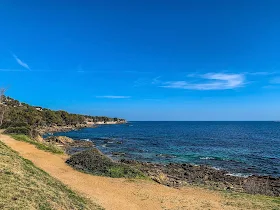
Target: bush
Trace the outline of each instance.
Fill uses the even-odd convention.
[[[29,136],[31,136],[31,129],[28,127],[11,127],[7,128],[4,132],[6,134],[23,134]]]
[[[112,160],[104,155],[96,149],[95,148],[93,149],[87,150],[73,155],[65,162],[67,163],[76,169],[95,175],[103,176],[107,176],[115,178],[119,178],[123,177],[128,178],[146,178],[144,174],[136,169],[125,164],[112,161]]]
[[[6,129],[4,128],[15,127],[29,127],[29,125],[27,123],[23,122],[10,122],[12,121],[6,122],[4,121],[1,127],[1,128]]]

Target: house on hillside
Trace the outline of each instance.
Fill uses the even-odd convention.
[[[41,107],[36,107],[34,108],[38,111],[43,111],[43,108]]]

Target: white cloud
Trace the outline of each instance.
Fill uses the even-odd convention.
[[[104,96],[96,96],[97,98],[101,98],[116,99],[127,99],[132,97],[130,96],[119,96],[111,95],[108,95]]]
[[[31,70],[29,66],[27,65],[29,64],[27,64],[21,60],[14,54],[12,54],[14,58],[17,62],[18,64],[25,68],[29,70]]]
[[[204,81],[193,83],[195,82],[179,81],[174,81],[166,82],[165,85],[164,85],[160,87],[169,88],[181,89],[198,90],[215,90],[234,89],[243,86],[245,81],[245,76],[242,74],[236,74],[216,73],[210,73],[206,74],[200,75],[198,77]]]

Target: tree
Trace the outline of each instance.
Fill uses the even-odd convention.
[[[6,90],[3,88],[1,88],[0,91],[0,127],[3,123],[3,121],[5,112],[4,97],[5,97],[4,94]]]

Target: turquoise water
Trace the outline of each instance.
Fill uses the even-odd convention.
[[[131,122],[127,125],[106,125],[95,128],[88,128],[80,130],[63,133],[57,133],[54,135],[64,135],[76,139],[86,139],[95,142],[96,145],[102,152],[115,158],[123,158],[154,162],[168,163],[172,162],[181,163],[206,164],[214,167],[228,170],[230,173],[235,174],[249,175],[254,174],[263,175],[280,176],[280,123],[274,122]],[[114,153],[125,153],[121,156],[115,156]]]

